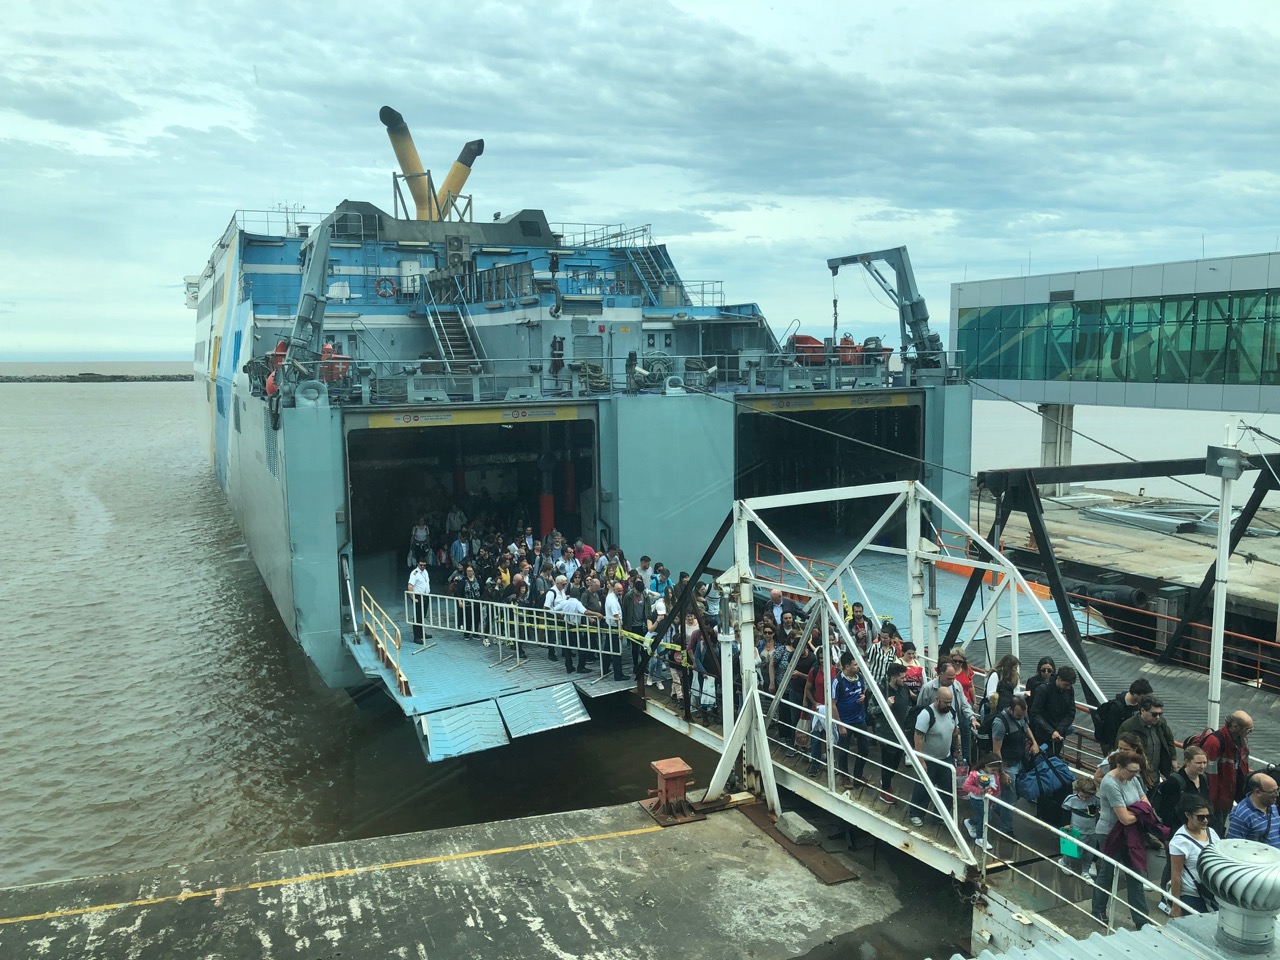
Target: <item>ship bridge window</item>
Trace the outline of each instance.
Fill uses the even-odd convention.
[[[522,236],[531,237],[542,237],[542,232],[539,222],[534,220],[520,220],[519,225]]]

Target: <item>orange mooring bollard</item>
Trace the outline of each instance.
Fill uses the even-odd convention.
[[[704,819],[704,815],[697,812],[686,798],[686,789],[694,782],[688,779],[693,769],[679,757],[651,762],[651,767],[658,775],[657,788],[649,791],[652,800],[641,801],[641,805],[656,821],[664,826]]]

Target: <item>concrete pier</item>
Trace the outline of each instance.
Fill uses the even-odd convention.
[[[792,957],[882,920],[900,908],[892,885],[877,881],[825,886],[738,810],[724,810],[698,822],[662,829],[636,804],[170,867],[149,872],[104,876],[0,891],[0,955],[9,960],[31,957],[147,960],[245,958],[487,958]]]

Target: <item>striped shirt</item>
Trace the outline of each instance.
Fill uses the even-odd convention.
[[[1228,839],[1245,839],[1265,843],[1273,847],[1280,848],[1280,812],[1275,804],[1271,804],[1266,811],[1259,810],[1247,796],[1236,805],[1229,819],[1227,835]]]

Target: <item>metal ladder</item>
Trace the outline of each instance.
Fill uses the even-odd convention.
[[[676,273],[674,266],[659,247],[650,245],[625,248],[629,260],[633,266],[647,294],[650,306],[662,306],[661,293],[664,287],[675,286],[680,290],[680,305],[688,306],[690,302]]]

